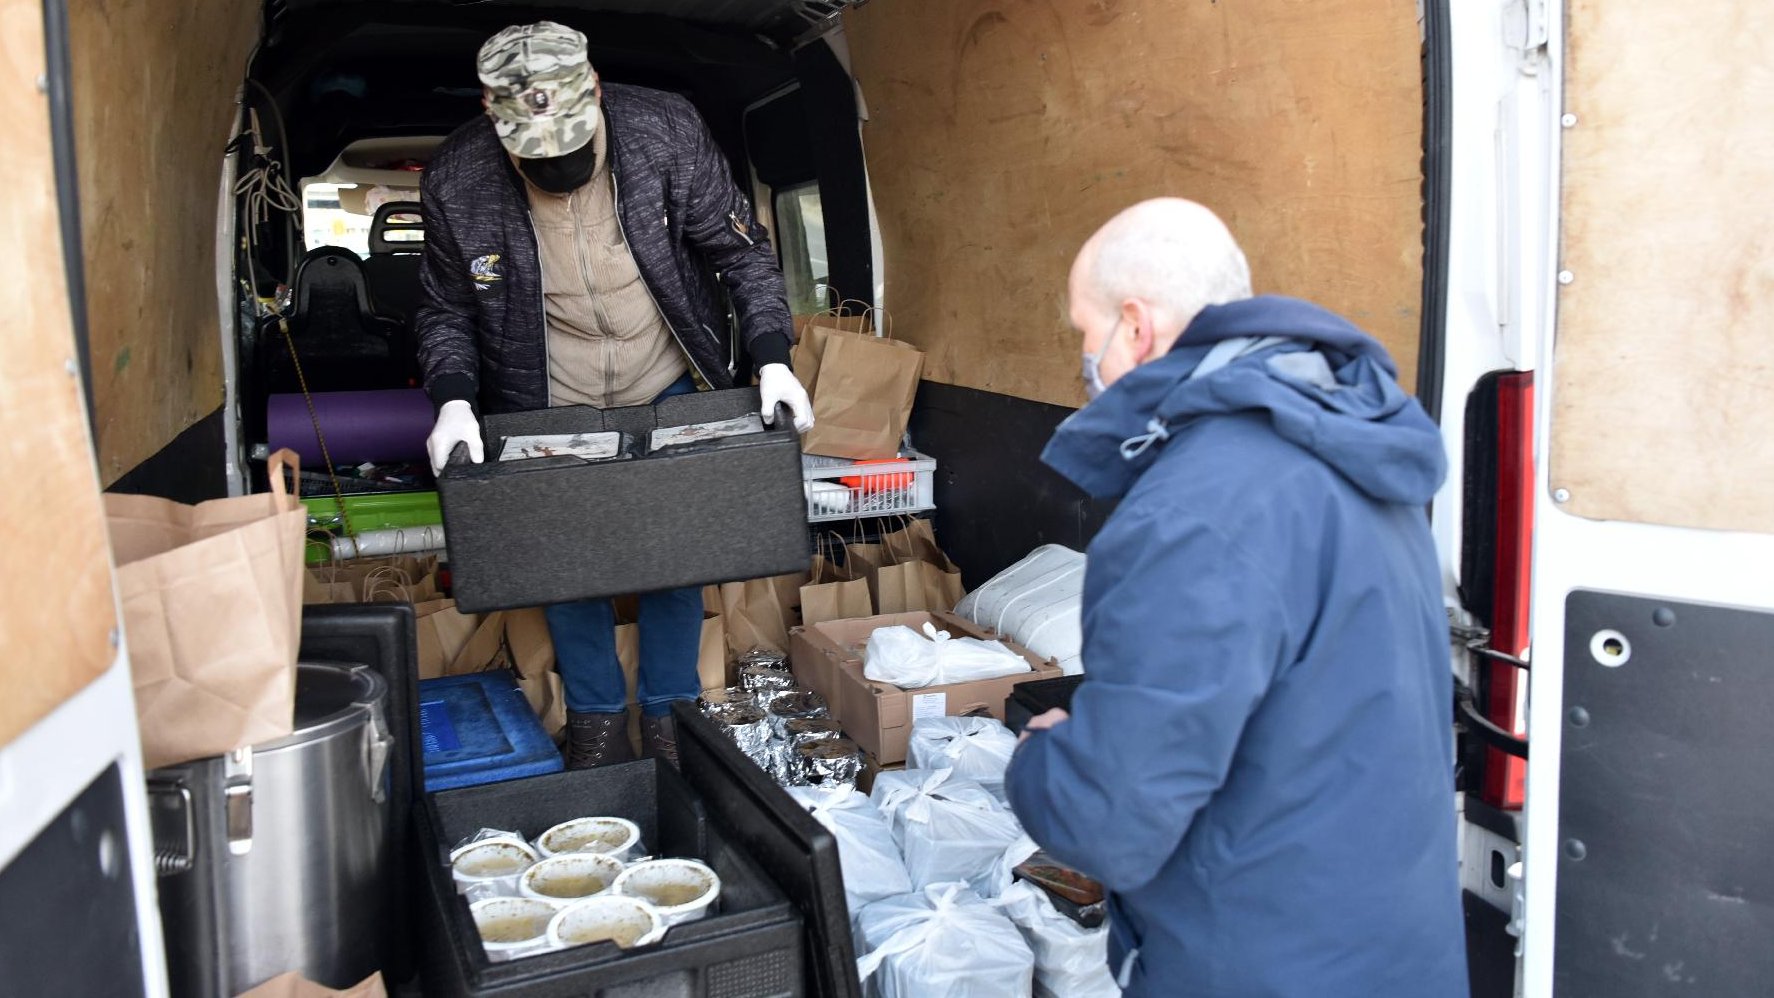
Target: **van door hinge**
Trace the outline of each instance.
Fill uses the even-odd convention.
[[[1510,0],[1504,8],[1503,19],[1505,44],[1523,56],[1534,56],[1544,51],[1548,46],[1550,35],[1548,0]]]
[[[812,24],[818,24],[838,18],[845,10],[863,6],[869,0],[797,0],[795,6],[799,13]]]
[[[793,0],[791,8],[798,17],[808,25],[807,30],[801,33],[794,43],[797,48],[832,32],[841,26],[841,16],[845,11],[863,6],[869,0]]]

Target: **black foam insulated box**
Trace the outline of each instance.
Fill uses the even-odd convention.
[[[429,998],[792,998],[806,994],[803,916],[754,855],[721,821],[711,820],[701,795],[671,766],[648,760],[427,794],[414,809],[425,874],[422,993]],[[505,962],[492,962],[485,953],[466,900],[456,892],[448,862],[449,850],[484,829],[519,832],[530,841],[557,823],[584,816],[623,816],[639,825],[645,855],[699,859],[711,866],[721,880],[721,896],[703,919],[673,926],[658,944],[627,951],[607,942],[548,952]]]
[[[486,462],[469,463],[461,446],[437,481],[457,604],[464,613],[549,604],[776,575],[804,569],[811,555],[798,435],[785,408],[779,409],[774,429],[652,449],[654,431],[736,419],[759,412],[759,392],[752,388],[674,396],[655,405],[603,410],[576,406],[488,416],[483,421]],[[565,455],[499,461],[510,437],[621,433],[620,456],[605,461]]]
[[[1021,733],[1029,720],[1052,709],[1069,709],[1072,696],[1085,679],[1083,674],[1029,682],[1017,685],[1006,700],[1005,715],[1006,725],[1015,733]]]

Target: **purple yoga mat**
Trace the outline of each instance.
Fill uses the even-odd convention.
[[[421,388],[371,391],[318,393],[313,395],[315,413],[334,464],[417,462],[426,460],[425,442],[434,421],[433,405]],[[297,451],[306,465],[322,462],[321,450],[306,402],[301,394],[272,394],[267,401],[268,444],[272,451],[286,447]]]

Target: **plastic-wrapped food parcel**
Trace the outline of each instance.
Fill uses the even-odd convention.
[[[858,962],[858,972],[871,996],[890,998],[1025,998],[1033,991],[1034,957],[1020,930],[995,906],[961,883],[931,885],[920,892],[884,899],[863,909],[857,919],[858,938],[867,952]]]
[[[872,792],[873,799],[889,821],[915,888],[953,881],[965,881],[990,894],[989,881],[1009,848],[1025,837],[1015,816],[986,789],[974,781],[955,779],[950,771],[906,770],[879,774]]]
[[[1122,990],[1116,985],[1107,963],[1107,926],[1088,930],[1057,910],[1043,890],[1023,880],[1009,885],[995,903],[1021,931],[1033,954],[1035,965],[1034,998],[1119,998]]]
[[[912,892],[912,885],[898,846],[894,840],[888,820],[866,794],[848,787],[831,790],[803,787],[790,787],[788,793],[834,835],[837,841],[847,904],[853,918],[872,902]]]
[[[955,778],[976,781],[1003,802],[1005,773],[1017,744],[1016,736],[1002,722],[990,717],[946,716],[918,719],[909,738],[907,765],[908,769],[927,770],[950,769]]]
[[[881,627],[871,633],[864,650],[864,676],[871,681],[890,683],[903,689],[916,689],[931,686],[992,679],[1032,671],[1028,661],[999,642],[964,637],[958,639],[926,622],[921,633],[906,626]]]

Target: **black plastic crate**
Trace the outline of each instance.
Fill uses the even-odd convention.
[[[1005,720],[1008,727],[1014,732],[1020,733],[1031,718],[1054,708],[1068,709],[1073,695],[1077,688],[1086,678],[1082,675],[1033,681],[1016,686],[1006,701]]]
[[[836,838],[690,704],[677,704],[673,709],[683,774],[703,797],[712,824],[732,835],[758,861],[800,910],[806,934],[807,980],[813,984],[813,993],[829,998],[858,998],[862,996]]]
[[[389,915],[381,943],[383,976],[395,986],[416,975],[416,947],[411,936],[422,873],[410,840],[413,831],[406,820],[424,784],[419,732],[415,621],[413,609],[409,604],[307,605],[303,609],[299,655],[303,660],[363,663],[381,674],[387,689],[384,717],[392,737],[389,760],[391,817],[386,831],[390,839],[387,854],[396,868],[388,872],[392,895],[385,901]]]
[[[488,416],[483,423],[487,460],[478,466],[454,455],[438,482],[458,608],[466,612],[548,604],[768,576],[803,569],[811,555],[798,435],[784,409],[778,412],[777,429],[646,453],[653,429],[729,419],[758,411],[759,395],[755,388],[672,396],[656,405],[604,410],[581,405]],[[508,436],[618,431],[628,435],[627,458],[596,463],[569,456],[501,463],[496,460]]]
[[[735,839],[708,818],[696,793],[675,770],[648,759],[626,764],[485,785],[426,795],[415,810],[419,838],[426,846],[425,956],[423,980],[425,996],[527,998],[789,998],[805,994],[801,916]],[[722,880],[722,893],[713,911],[702,920],[673,926],[660,944],[631,952],[605,942],[496,964],[487,959],[465,899],[456,893],[448,865],[448,851],[483,828],[517,831],[531,839],[561,821],[588,815],[620,816],[638,824],[649,854],[699,858],[713,867]]]

